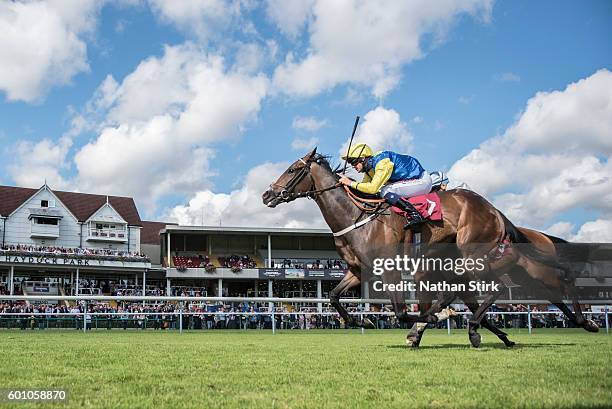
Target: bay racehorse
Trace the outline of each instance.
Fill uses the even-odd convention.
[[[361,283],[361,277],[365,270],[372,267],[374,258],[378,256],[371,248],[403,249],[405,254],[412,253],[412,231],[402,229],[405,221],[401,216],[391,212],[380,214],[367,223],[359,224],[362,212],[354,206],[344,190],[339,188],[338,177],[334,172],[325,157],[316,153],[316,149],[294,162],[262,195],[263,203],[272,208],[281,203],[286,203],[302,197],[312,198],[319,207],[326,222],[334,234],[334,240],[337,251],[348,265],[348,271],[342,280],[329,294],[330,301],[348,325],[358,324],[339,302],[340,296]],[[515,239],[524,238],[512,224],[485,199],[471,191],[459,189],[439,192],[443,216],[442,222],[428,222],[422,226],[421,237],[422,243],[430,244],[441,243],[452,243],[464,259],[481,259],[506,238]],[[403,292],[390,291],[389,295],[394,312],[400,322],[435,322],[433,318],[426,315],[415,317],[408,315]],[[526,246],[524,250],[526,258],[544,263],[555,263],[550,258]],[[487,268],[481,271],[471,271],[464,276],[483,280],[492,278],[493,270]],[[398,281],[398,271],[383,274],[383,281]],[[475,312],[480,318],[473,323],[474,331],[483,322],[482,305]]]

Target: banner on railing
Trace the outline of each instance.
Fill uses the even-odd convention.
[[[344,276],[347,270],[333,269],[306,269],[284,268],[271,268],[267,269],[259,269],[259,279],[285,279],[289,280],[293,279],[310,280],[341,280]]]

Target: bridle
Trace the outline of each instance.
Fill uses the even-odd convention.
[[[299,185],[306,176],[310,176],[312,159],[305,160],[301,158],[298,160],[303,163],[303,166],[298,169],[289,169],[290,174],[298,171],[284,186],[274,183],[269,186],[273,189],[275,187],[280,189],[280,192],[277,197],[279,197],[285,202],[289,202],[298,198],[307,197],[311,199],[316,199],[317,196],[327,191],[335,189],[343,185],[340,182],[328,187],[320,189],[315,189],[315,184],[311,177],[312,184],[310,190],[303,192],[294,192],[295,188]],[[319,163],[318,159],[313,161]]]

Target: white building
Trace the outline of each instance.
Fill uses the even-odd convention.
[[[134,202],[132,198],[54,191],[46,184],[37,190],[17,187],[0,186],[0,230],[2,246],[21,245],[97,249],[111,249],[129,252],[140,252],[140,232],[142,224]]]
[[[79,294],[79,278],[104,276],[117,281],[130,279],[144,286],[146,274],[151,268],[150,259],[140,256],[142,223],[133,198],[55,191],[45,184],[40,189],[0,186],[0,286],[13,294],[15,290],[29,292],[36,290],[44,293],[54,289],[58,291],[69,288],[72,294]]]

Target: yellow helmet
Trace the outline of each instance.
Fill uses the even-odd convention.
[[[351,148],[348,154],[342,157],[343,160],[360,158],[369,157],[373,155],[373,151],[366,143],[360,143]]]

